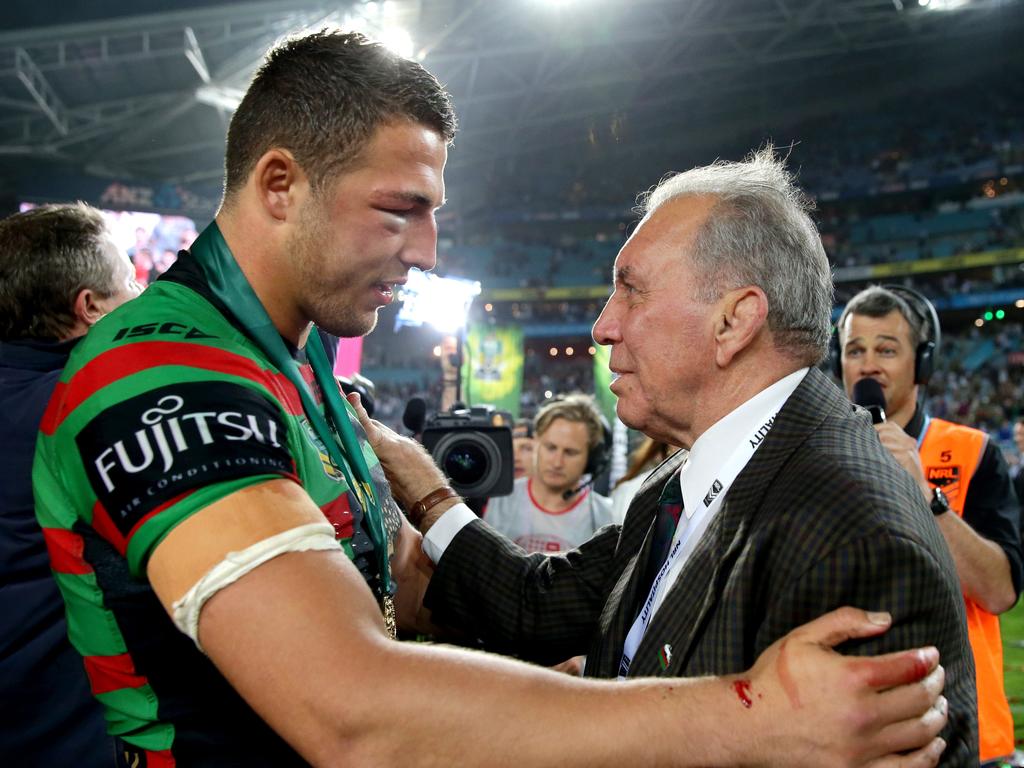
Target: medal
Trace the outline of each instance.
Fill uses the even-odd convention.
[[[391,639],[397,639],[397,630],[396,615],[393,596],[385,592],[382,597],[382,609],[386,631]]]

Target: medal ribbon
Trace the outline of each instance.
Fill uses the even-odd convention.
[[[309,333],[306,350],[316,380],[324,396],[324,414],[320,410],[301,373],[300,365],[289,352],[284,341],[243,273],[214,221],[195,240],[190,251],[202,268],[213,294],[230,309],[259,347],[297,390],[306,416],[334,462],[342,471],[349,487],[360,501],[377,557],[383,595],[394,595],[394,585],[391,580],[387,541],[382,509],[367,465],[319,335],[314,327]],[[327,419],[334,428],[332,433]]]

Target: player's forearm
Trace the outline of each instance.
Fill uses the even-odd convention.
[[[566,766],[787,766],[860,766],[885,753],[917,751],[886,763],[894,768],[935,766],[942,744],[931,740],[945,722],[945,705],[931,706],[943,684],[941,669],[911,688],[891,690],[894,685],[920,680],[933,667],[938,654],[905,653],[877,659],[839,659],[821,647],[865,632],[865,621],[851,633],[850,611],[843,621],[837,612],[801,629],[769,648],[747,674],[725,678],[638,680],[618,683],[580,680],[484,654],[438,647],[395,644],[378,636],[370,663],[353,682],[371,690],[370,706],[347,710],[344,744],[345,765],[363,766]]]
[[[478,653],[447,648],[383,643],[373,657],[379,671],[366,673],[384,683],[376,687],[377,706],[360,710],[363,716],[346,724],[345,753],[350,765],[383,766],[479,766],[490,768],[529,766],[620,766],[632,763],[655,766],[737,765],[758,751],[750,736],[755,718],[724,680],[631,681],[618,684],[575,679],[543,669]],[[385,717],[375,717],[373,711],[390,713]],[[724,726],[734,717],[736,729]]]
[[[936,519],[953,557],[964,594],[989,613],[1000,614],[1012,608],[1016,601],[1017,596],[1014,590],[1009,561],[1005,553],[999,545],[979,535],[955,513],[947,512]]]
[[[396,643],[385,636],[379,614],[365,590],[349,589],[360,577],[342,556],[331,553],[292,553],[267,562],[209,600],[201,615],[200,638],[211,659],[260,715],[314,765],[381,766],[617,766],[638,760],[645,765],[736,765],[731,729],[722,727],[722,718],[749,715],[724,681],[631,682],[622,684],[581,680],[503,658],[445,647]],[[712,731],[731,733],[729,743],[721,744]]]

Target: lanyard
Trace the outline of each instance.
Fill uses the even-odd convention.
[[[633,658],[654,615],[660,587],[681,557],[689,555],[721,505],[732,483],[749,461],[773,425],[781,402],[772,411],[772,416],[752,434],[748,440],[739,441],[737,447],[722,465],[718,474],[697,506],[704,506],[703,510],[693,510],[688,514],[683,508],[689,523],[676,529],[671,550],[653,582],[643,607],[634,621],[625,640],[619,667],[619,680],[626,677]],[[668,482],[680,482],[679,478],[673,477]],[[670,586],[666,582],[665,589]]]
[[[329,364],[323,345],[315,328],[309,333],[306,346],[308,358],[324,398],[324,414],[320,411],[302,375],[298,362],[292,356],[236,261],[214,220],[197,238],[189,250],[203,269],[213,294],[228,307],[260,348],[296,389],[301,399],[304,413],[334,462],[342,471],[348,486],[360,501],[377,557],[382,589],[385,596],[393,594],[383,513],[367,464]]]

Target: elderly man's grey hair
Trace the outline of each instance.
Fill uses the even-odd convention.
[[[768,325],[777,347],[809,366],[819,363],[827,353],[834,293],[831,271],[821,240],[808,212],[814,209],[813,201],[796,186],[792,177],[770,143],[741,162],[720,161],[666,178],[640,201],[646,220],[664,203],[682,196],[712,196],[718,199],[695,238],[689,257],[701,283],[695,287],[695,300],[712,303],[729,290],[746,285],[759,286],[768,298]]]

